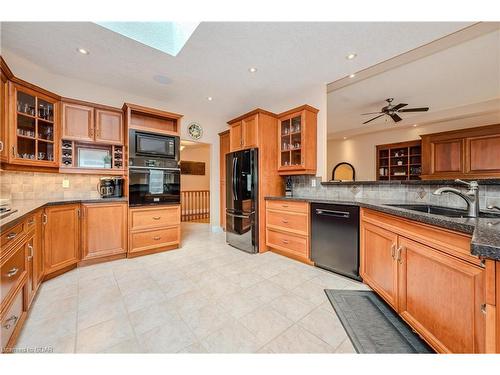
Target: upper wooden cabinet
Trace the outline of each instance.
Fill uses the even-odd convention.
[[[128,129],[134,129],[149,132],[159,133],[169,135],[179,136],[181,127],[181,119],[183,115],[137,105],[129,103],[125,103],[122,109],[125,114],[125,119]]]
[[[84,142],[93,142],[111,145],[122,145],[124,140],[123,119],[122,112],[117,109],[104,109],[97,105],[93,106],[71,101],[69,102],[65,101],[62,105],[62,130],[62,139]]]
[[[281,175],[316,174],[317,144],[317,116],[318,110],[308,105],[305,105],[283,113],[279,115],[278,122],[279,142],[278,147],[279,151],[278,158],[278,173]]]
[[[69,267],[76,265],[80,258],[80,204],[70,204],[68,205],[58,205],[45,208],[43,217],[44,231],[44,265],[45,275],[49,275],[57,272]]]
[[[258,114],[251,114],[235,122],[229,122],[230,126],[230,152],[251,148],[255,148],[259,146],[258,131]]]
[[[95,141],[100,143],[111,144],[116,144],[120,145],[123,144],[123,119],[122,112],[110,111],[108,110],[96,109],[95,112],[96,123],[95,128]]]
[[[1,68],[0,73],[0,136],[0,162],[8,162],[8,95],[8,83],[7,76]]]
[[[500,177],[500,124],[479,127],[425,135],[422,135],[422,179],[440,179],[463,178],[475,179]]]
[[[90,142],[94,140],[94,130],[95,126],[94,119],[94,108],[92,107],[70,103],[63,103],[62,127],[62,139],[85,141]]]
[[[81,228],[82,244],[82,261],[90,261],[105,257],[119,256],[120,254],[125,255],[127,251],[127,221],[128,211],[126,202],[109,203],[82,204],[82,224]]]
[[[27,87],[20,84],[9,82],[9,118],[8,123],[13,125],[9,127],[9,149],[8,163],[29,166],[54,167],[58,166],[59,144],[59,100],[45,92],[38,91],[33,87]]]

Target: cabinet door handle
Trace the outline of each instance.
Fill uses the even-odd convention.
[[[16,232],[12,232],[7,235],[7,239],[10,240],[14,239],[17,235],[17,233]]]
[[[289,223],[288,220],[284,219],[282,219],[282,223],[286,223],[285,224]]]
[[[9,279],[10,278],[16,275],[19,271],[19,269],[18,268],[14,268],[10,270],[9,270],[6,275]]]
[[[42,223],[45,225],[48,223],[48,217],[44,212],[43,217]]]
[[[396,245],[394,242],[391,246],[391,256],[393,260],[395,260],[396,250]]]
[[[284,208],[288,208],[288,205],[283,204],[282,207]]]
[[[14,315],[12,316],[6,320],[4,326],[3,324],[3,328],[7,329],[7,330],[11,328],[11,327],[15,325],[19,317]]]
[[[160,236],[156,236],[152,238],[155,240],[159,240],[162,238]]]
[[[12,157],[15,157],[15,146],[12,146]]]
[[[29,252],[29,257],[28,257],[29,259],[33,258],[34,253],[33,250],[33,246],[30,244],[26,245],[28,246]]]
[[[405,247],[401,246],[397,249],[397,261],[400,265],[401,263],[402,265],[401,252],[404,248]]]
[[[4,148],[4,144],[3,141],[0,141],[0,152],[2,152]]]
[[[160,216],[156,216],[152,218],[155,220],[158,220],[162,217]]]
[[[485,316],[487,313],[487,311],[486,304],[481,304],[480,307],[481,314],[482,312]]]

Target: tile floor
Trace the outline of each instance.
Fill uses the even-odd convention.
[[[368,289],[363,285],[314,267],[308,266],[270,252],[252,256],[226,245],[224,233],[212,233],[207,224],[183,224],[183,241],[181,249],[147,256],[110,262],[76,269],[43,284],[17,343],[17,348],[50,347],[57,353],[265,353],[354,353],[353,347],[323,292],[324,288]]]

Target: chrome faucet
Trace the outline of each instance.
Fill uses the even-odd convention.
[[[469,190],[464,194],[459,190],[455,188],[449,187],[443,187],[438,189],[433,192],[434,195],[440,195],[443,193],[451,193],[455,194],[459,196],[465,200],[467,204],[467,212],[468,216],[473,217],[478,217],[480,212],[479,203],[479,186],[477,181],[466,182],[456,178],[455,182],[463,184],[468,186]]]
[[[487,209],[492,210],[499,210],[500,212],[500,207],[496,205],[489,205],[488,204]]]

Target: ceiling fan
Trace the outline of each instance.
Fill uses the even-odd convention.
[[[394,122],[398,122],[403,119],[397,113],[408,112],[424,112],[429,110],[429,107],[425,107],[413,108],[401,109],[409,104],[404,103],[400,103],[396,105],[392,105],[394,98],[389,98],[385,100],[388,104],[381,109],[380,112],[363,113],[362,115],[379,114],[376,116],[362,123],[366,124],[372,121],[385,115],[390,116]]]

